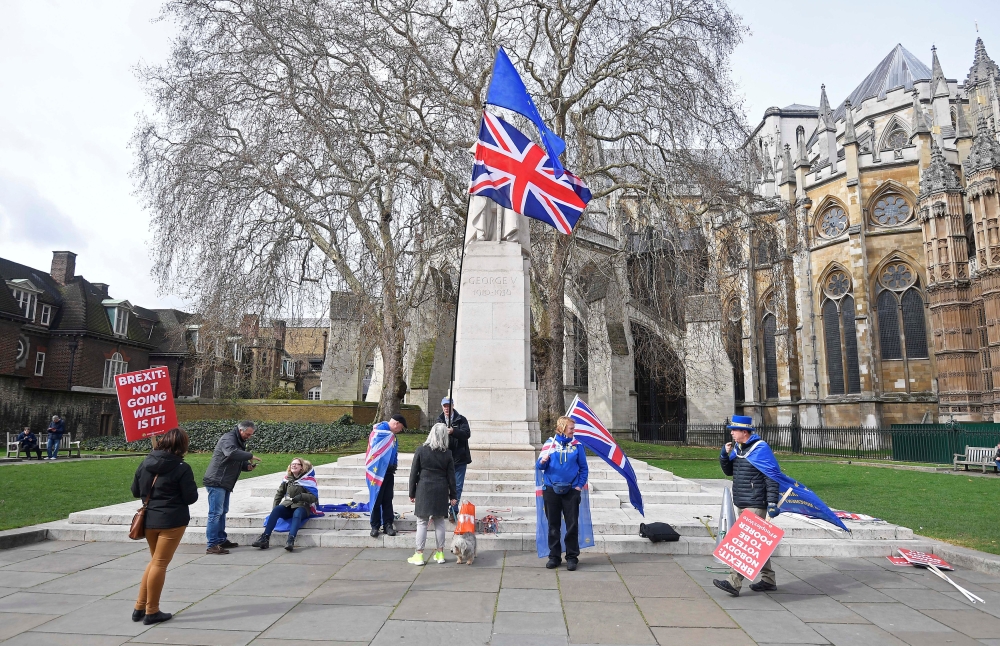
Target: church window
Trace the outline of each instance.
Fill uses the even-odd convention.
[[[762,321],[765,373],[765,390],[766,399],[777,399],[778,395],[778,381],[776,347],[776,320],[773,314],[769,313],[764,316]]]
[[[891,131],[885,139],[885,144],[882,150],[891,150],[898,151],[907,146],[909,142],[909,138],[907,134],[902,128],[897,126]]]
[[[834,395],[861,393],[855,322],[855,305],[853,297],[850,293],[850,280],[846,273],[838,270],[828,276],[823,286],[825,297],[822,312],[828,376],[829,380],[829,394]]]
[[[762,265],[772,264],[779,259],[779,251],[777,241],[773,233],[769,232],[760,232],[756,248],[756,260],[757,264]]]
[[[848,218],[842,207],[834,205],[824,211],[820,221],[820,231],[822,236],[828,238],[836,238],[845,232],[848,227]]]
[[[883,226],[894,226],[902,224],[910,219],[912,213],[912,209],[900,195],[893,193],[889,193],[880,197],[876,202],[872,212],[875,222]]]
[[[923,299],[918,289],[918,282],[915,272],[906,263],[894,262],[886,266],[880,273],[878,281],[879,292],[876,303],[879,332],[880,351],[882,360],[919,359],[928,359],[926,324]]]

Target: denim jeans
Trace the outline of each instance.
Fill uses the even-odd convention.
[[[293,510],[289,507],[279,505],[274,507],[268,517],[264,530],[264,535],[270,536],[273,531],[279,519],[290,519],[290,527],[288,533],[289,537],[294,538],[302,525],[309,517],[309,507],[301,507]]]
[[[226,520],[226,515],[229,509],[230,492],[220,487],[207,487],[209,508],[206,529],[207,544],[208,548],[224,543],[228,538],[225,528]]]
[[[57,456],[61,440],[61,436],[57,438],[55,438],[50,434],[47,439],[47,456],[50,458],[56,458]]]
[[[466,464],[461,464],[459,465],[455,465],[455,470],[456,492],[457,493],[456,502],[461,500],[466,472],[468,465]],[[453,514],[457,516],[459,509],[458,503],[452,507]]]

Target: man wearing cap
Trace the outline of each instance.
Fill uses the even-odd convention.
[[[766,515],[772,518],[778,515],[779,488],[777,483],[767,477],[746,458],[756,443],[762,439],[754,433],[753,418],[745,416],[733,416],[728,426],[733,442],[726,443],[720,454],[720,464],[725,475],[733,477],[733,502],[736,508],[736,513],[741,514],[746,508],[761,519]],[[712,580],[715,586],[733,596],[739,596],[744,577],[732,569],[727,580]],[[763,567],[761,581],[749,585],[752,591],[776,591],[775,575],[769,559]]]
[[[458,503],[461,499],[467,467],[472,461],[469,446],[471,431],[469,424],[466,418],[454,410],[453,402],[450,397],[445,397],[441,402],[442,412],[437,421],[447,425],[449,437],[449,449],[454,459],[456,488],[457,492],[456,504],[449,508],[449,520],[455,523],[459,512]]]
[[[371,537],[377,537],[381,527],[387,536],[395,536],[397,533],[394,527],[393,492],[394,484],[394,475],[397,469],[398,461],[398,443],[394,437],[389,460],[389,465],[384,476],[372,509],[370,511]],[[408,427],[406,421],[402,415],[398,414],[392,416],[389,420],[375,426],[375,430],[388,430],[397,435]]]

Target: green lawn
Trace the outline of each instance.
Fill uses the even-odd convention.
[[[974,477],[842,464],[822,460],[806,461],[800,456],[778,455],[783,471],[811,488],[831,507],[874,516],[896,524],[912,528],[917,533],[952,543],[1000,555],[1000,534],[995,510],[1000,508],[1000,478]],[[683,478],[724,478],[714,451],[711,459],[648,459],[649,463],[671,471]],[[685,450],[681,448],[674,450],[675,455]]]
[[[144,456],[84,461],[65,459],[41,464],[23,463],[0,467],[0,530],[8,529],[61,519],[74,512],[133,500],[130,489],[134,473]],[[262,454],[262,461],[252,474],[261,475],[285,470],[294,455],[286,454]],[[211,456],[207,453],[188,454],[185,459],[191,466],[199,486]],[[339,454],[300,455],[317,465],[335,461]]]

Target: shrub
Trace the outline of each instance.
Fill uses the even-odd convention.
[[[304,400],[305,396],[303,393],[293,390],[281,388],[274,388],[268,396],[267,399],[274,400]]]
[[[367,437],[371,431],[371,426],[341,423],[333,424],[269,422],[257,423],[256,431],[247,444],[248,450],[260,453],[307,453],[334,449]],[[212,452],[221,434],[232,430],[238,424],[238,420],[205,420],[184,423],[180,426],[189,434],[191,452]],[[149,452],[151,446],[149,439],[134,442],[126,442],[124,436],[102,436],[83,439],[80,447],[85,450]]]

